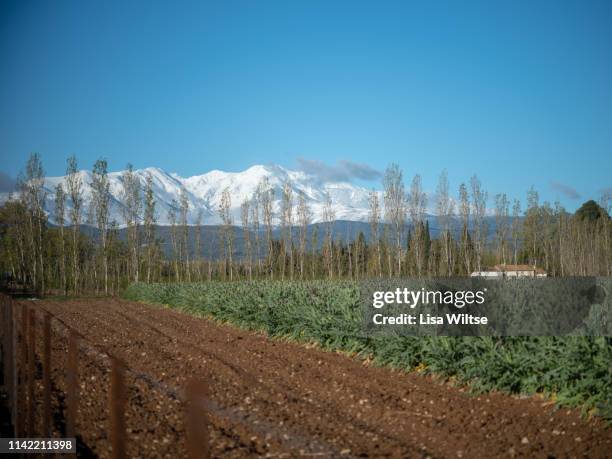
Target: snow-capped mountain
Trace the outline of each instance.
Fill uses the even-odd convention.
[[[311,208],[313,223],[323,221],[323,211],[326,193],[330,194],[336,220],[367,221],[369,190],[346,182],[321,182],[318,178],[300,171],[293,171],[277,165],[266,166],[255,165],[242,172],[226,172],[214,170],[207,173],[186,178],[154,167],[133,171],[144,189],[147,175],[151,174],[156,202],[156,212],[157,224],[169,225],[168,213],[174,200],[179,203],[181,190],[185,189],[189,203],[188,223],[196,224],[198,212],[202,210],[202,225],[216,225],[221,223],[218,211],[223,191],[228,188],[231,196],[231,211],[235,225],[241,224],[240,207],[243,201],[252,199],[261,180],[266,176],[274,192],[273,211],[278,216],[281,206],[283,184],[288,181],[293,191],[294,204],[297,205],[297,197],[302,194]],[[123,171],[108,173],[111,194],[110,221],[115,220],[119,226],[123,226],[122,199],[123,185],[122,175]],[[55,194],[55,187],[61,182],[65,188],[65,177],[46,177],[44,184],[46,195],[45,209],[49,216],[49,220],[54,223],[53,214]],[[92,197],[91,180],[91,171],[79,171],[83,189],[85,224],[90,214],[89,207]],[[8,199],[8,194],[0,195],[0,203]],[[65,208],[71,208],[68,201]]]

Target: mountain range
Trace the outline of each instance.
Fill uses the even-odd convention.
[[[241,225],[240,207],[243,201],[252,199],[261,180],[266,177],[274,191],[273,212],[277,217],[281,208],[282,190],[284,183],[288,183],[292,189],[295,204],[299,195],[304,195],[312,213],[312,223],[323,222],[323,210],[327,192],[331,198],[335,219],[340,220],[363,222],[368,218],[368,203],[369,189],[346,182],[323,182],[316,177],[301,171],[293,171],[277,165],[255,165],[241,172],[227,172],[216,170],[186,178],[155,167],[133,170],[144,191],[147,175],[151,174],[156,205],[156,216],[158,225],[170,225],[168,214],[174,200],[179,203],[181,190],[185,190],[189,205],[188,224],[196,224],[199,211],[202,210],[202,225],[217,225],[221,223],[219,208],[223,191],[228,188],[231,198],[231,214],[235,225]],[[115,220],[119,226],[123,226],[123,206],[122,202],[123,180],[123,171],[108,173],[111,197],[110,208],[110,221]],[[43,185],[46,193],[45,208],[50,222],[54,223],[53,213],[56,186],[61,183],[65,186],[66,177],[46,177]],[[91,221],[89,208],[92,196],[92,174],[89,170],[79,171],[83,188],[84,210],[84,222]],[[0,203],[10,198],[7,192],[0,195]],[[66,208],[70,209],[70,203],[66,202]]]

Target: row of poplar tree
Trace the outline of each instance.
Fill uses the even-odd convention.
[[[186,191],[182,190],[178,202],[172,202],[168,216],[170,227],[163,229],[156,224],[156,202],[151,174],[142,184],[130,165],[123,173],[120,197],[123,221],[110,221],[111,194],[106,160],[100,158],[92,167],[89,202],[85,203],[83,179],[88,176],[80,173],[75,156],[68,158],[65,180],[54,188],[53,210],[45,210],[46,194],[44,169],[39,155],[32,153],[18,182],[18,193],[0,208],[0,268],[4,278],[15,285],[47,293],[80,294],[86,292],[114,294],[131,282],[230,280],[262,278],[277,279],[330,279],[405,276],[449,276],[466,275],[494,264],[523,263],[544,269],[552,276],[612,275],[612,225],[609,196],[603,195],[599,203],[590,200],[572,215],[559,204],[540,203],[538,194],[533,188],[528,191],[526,209],[515,199],[512,203],[504,193],[493,196],[493,209],[488,208],[489,197],[477,176],[459,187],[457,197],[451,196],[447,172],[441,173],[435,196],[436,220],[427,219],[428,198],[422,187],[421,177],[416,175],[406,190],[402,170],[396,165],[389,166],[384,175],[382,192],[371,190],[369,197],[369,235],[359,232],[353,235],[348,222],[338,232],[332,199],[327,194],[323,209],[323,221],[313,226],[311,209],[303,195],[295,196],[289,182],[282,186],[279,210],[274,213],[275,191],[265,176],[259,184],[255,194],[240,205],[240,228],[234,225],[232,214],[232,197],[228,189],[223,190],[218,211],[222,223],[204,237],[202,211],[197,209],[196,225],[188,225],[189,204]],[[436,221],[435,239],[429,221]],[[54,225],[48,225],[48,213],[52,213]]]

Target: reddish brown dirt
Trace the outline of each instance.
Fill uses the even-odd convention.
[[[474,398],[465,390],[440,383],[433,378],[370,366],[348,357],[296,344],[271,340],[263,336],[170,310],[121,300],[106,299],[61,302],[41,301],[35,303],[37,308],[46,310],[85,336],[88,342],[80,346],[81,401],[78,428],[85,445],[102,457],[109,457],[107,400],[108,396],[108,360],[98,351],[105,350],[124,360],[129,367],[128,452],[131,457],[181,457],[185,455],[183,420],[182,388],[190,377],[201,376],[208,382],[210,397],[207,403],[210,421],[210,439],[213,457],[415,457],[419,458],[566,457],[609,457],[612,453],[612,431],[600,419],[584,420],[576,410],[555,410],[551,404],[538,398],[518,398],[496,393]],[[54,385],[64,390],[65,333],[57,320],[54,326]]]

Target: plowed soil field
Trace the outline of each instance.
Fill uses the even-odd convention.
[[[128,373],[127,451],[130,457],[183,457],[185,453],[182,389],[189,378],[200,375],[207,382],[209,394],[206,404],[212,457],[404,457],[408,458],[579,457],[602,458],[612,456],[612,430],[599,419],[584,420],[576,410],[556,410],[552,403],[537,397],[521,398],[496,393],[478,396],[430,377],[374,367],[358,360],[303,345],[272,340],[260,335],[167,309],[114,299],[22,302],[17,303],[48,311],[57,318],[53,326],[53,383],[59,393],[67,387],[64,375],[66,347],[62,322],[85,336],[79,348],[80,407],[77,428],[85,448],[91,454],[107,458],[110,454],[108,431],[108,359],[103,355],[106,351],[122,359],[130,369]],[[62,397],[54,397],[53,404],[61,412],[63,402]]]

